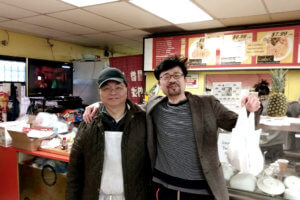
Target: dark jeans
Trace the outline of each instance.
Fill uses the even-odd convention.
[[[176,190],[169,189],[159,184],[155,183],[152,184],[154,184],[155,194],[155,199],[158,200],[214,200],[214,197],[210,195],[195,194],[182,192],[179,192],[179,194],[178,193],[178,191]],[[179,197],[177,196],[179,195]]]

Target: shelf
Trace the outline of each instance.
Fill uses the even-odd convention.
[[[264,121],[265,122],[273,122],[270,124],[275,124],[273,125],[268,125],[260,123],[258,124],[258,128],[273,130],[276,130],[290,132],[300,132],[300,120],[297,118],[285,117],[279,118],[281,117],[273,117],[261,116],[261,118],[260,122]],[[284,125],[279,125],[281,124],[286,124]],[[281,123],[284,122],[286,123]],[[285,125],[288,124],[290,125]]]
[[[259,128],[271,130],[276,130],[290,132],[300,132],[300,124],[293,124],[293,123],[289,126],[273,126],[262,124],[258,124],[257,128],[258,127]]]

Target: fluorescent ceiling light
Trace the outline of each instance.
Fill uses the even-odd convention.
[[[178,24],[196,22],[211,20],[212,20],[212,17],[210,16],[196,5],[192,2],[189,0],[130,0],[130,2],[166,20],[174,24]]]
[[[119,1],[117,0],[60,0],[70,4],[74,5],[78,7],[82,7],[87,6],[101,4],[110,2]]]

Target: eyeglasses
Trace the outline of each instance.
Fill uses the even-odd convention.
[[[102,86],[104,87],[100,88],[101,91],[105,93],[110,93],[114,91],[117,93],[121,92],[125,87],[126,86],[119,85],[115,87],[106,86]]]
[[[165,81],[169,81],[172,77],[177,80],[181,78],[183,75],[183,73],[173,73],[175,74],[170,75],[172,74],[165,74],[161,76],[160,75],[160,79],[164,80]]]

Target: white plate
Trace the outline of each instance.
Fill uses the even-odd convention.
[[[274,57],[274,61],[280,61],[286,58],[290,53],[292,49],[293,45],[293,40],[292,42],[291,38],[286,37],[282,37],[287,40],[288,49],[286,51],[281,57],[275,57],[275,54]],[[263,41],[268,39],[271,38],[271,35],[267,35],[261,39]]]
[[[263,177],[259,179],[258,178],[257,184],[258,188],[265,193],[272,195],[278,195],[282,194],[285,190],[285,187],[283,183],[279,180],[272,177],[266,176],[268,177]]]
[[[300,189],[300,178],[296,176],[289,176],[285,178],[284,183],[287,188],[296,189]]]
[[[291,200],[299,200],[300,198],[300,189],[291,189],[289,188],[285,190],[284,195],[284,199]]]

